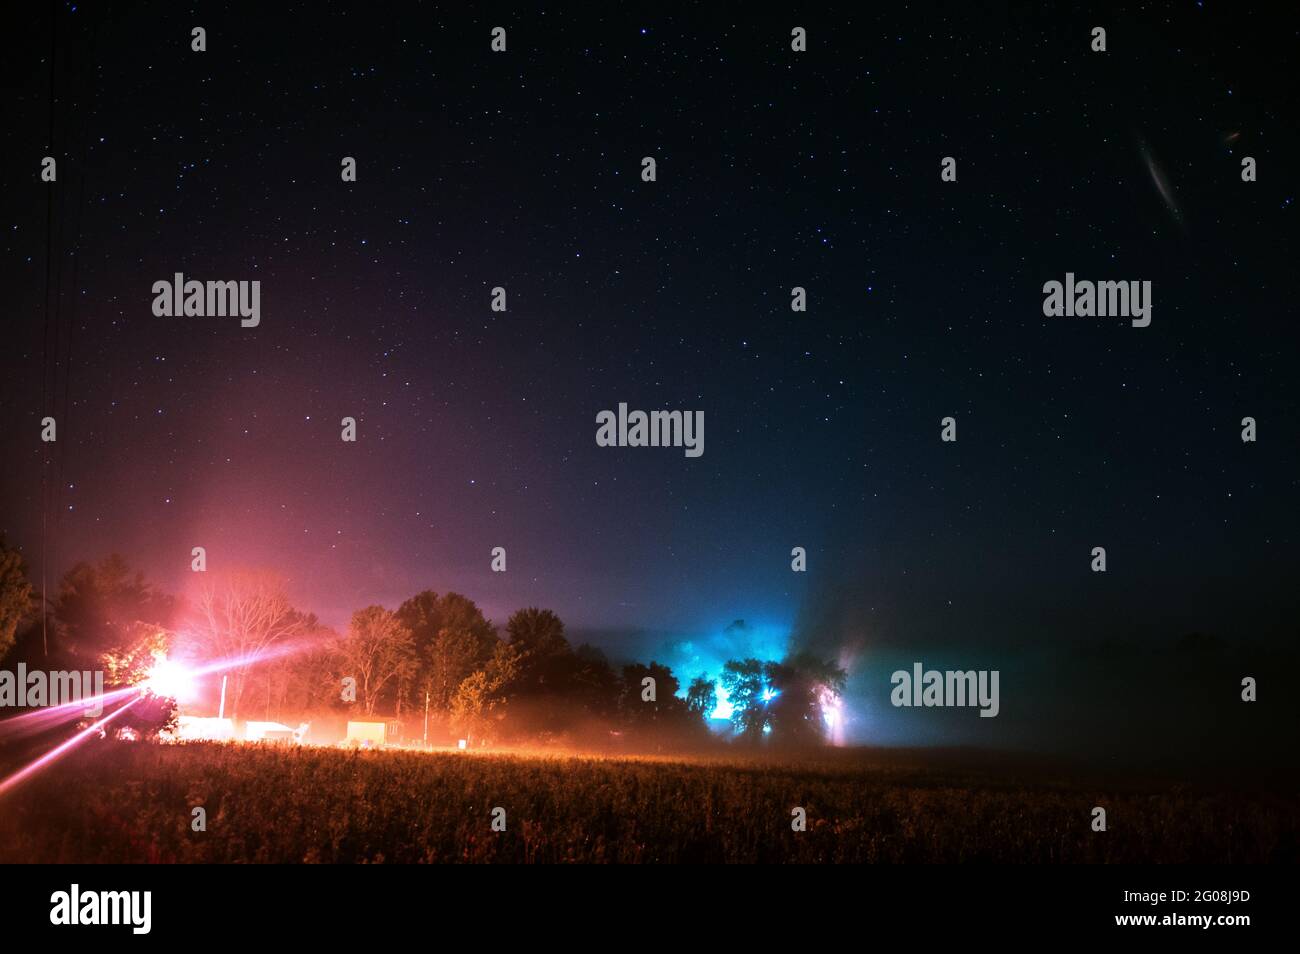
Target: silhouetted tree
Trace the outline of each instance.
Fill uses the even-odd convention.
[[[19,551],[6,545],[4,538],[0,536],[0,660],[4,657],[14,643],[18,627],[29,618],[35,608],[34,590],[27,577],[27,568]]]
[[[142,624],[168,629],[172,628],[175,603],[171,597],[158,591],[138,572],[133,572],[124,558],[116,553],[93,565],[81,561],[65,574],[55,601],[54,614],[63,648],[78,656],[98,657],[101,653],[130,646],[138,637],[137,625]]]
[[[681,685],[669,667],[653,661],[648,664],[632,663],[624,666],[622,672],[622,708],[626,722],[635,727],[681,728],[685,725],[683,717],[688,712],[685,701],[676,695]],[[651,688],[654,694],[653,699],[648,698]],[[652,679],[653,683],[647,685],[645,679]]]
[[[161,732],[174,730],[177,726],[179,710],[175,699],[146,692],[108,725],[110,732],[124,728],[131,729],[142,739],[155,739]]]
[[[729,703],[732,707],[731,721],[737,735],[750,741],[757,741],[761,736],[766,720],[766,701],[764,697],[764,666],[760,660],[752,658],[741,660],[729,660],[724,664],[721,679],[722,688],[726,691]]]
[[[540,655],[562,653],[569,650],[562,621],[553,611],[531,607],[516,611],[507,621],[506,630],[509,642],[526,651]]]
[[[688,710],[704,724],[708,722],[717,707],[717,695],[715,682],[702,673],[693,679],[687,691],[686,702]]]
[[[586,712],[599,717],[612,717],[617,709],[620,687],[619,678],[605,655],[599,648],[583,644],[575,648],[571,691],[575,702]]]
[[[506,628],[509,644],[521,653],[519,671],[511,687],[512,695],[523,697],[552,693],[561,694],[570,686],[577,664],[564,633],[564,624],[554,612],[535,608],[517,610],[507,621]]]
[[[827,693],[838,695],[844,691],[846,673],[833,663],[822,660],[805,651],[778,662],[770,662],[764,665],[764,678],[771,697],[767,705],[767,720],[774,742],[786,744],[813,744],[825,741],[826,729],[823,704]]]
[[[398,618],[411,632],[417,664],[402,685],[401,692],[417,710],[423,707],[427,696],[430,707],[436,711],[447,712],[453,692],[468,675],[486,663],[498,641],[493,627],[472,599],[457,593],[447,593],[440,596],[431,590],[425,590],[405,601],[396,612]]]

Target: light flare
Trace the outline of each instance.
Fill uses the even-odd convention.
[[[195,673],[175,660],[169,660],[165,654],[157,654],[154,663],[140,687],[158,696],[173,699],[180,703],[194,699],[196,689]]]
[[[213,673],[246,668],[258,663],[311,648],[308,642],[292,642],[230,658],[211,661],[194,668],[166,658],[165,654],[160,654],[144,679],[135,685],[118,689],[72,703],[22,714],[0,722],[0,735],[21,736],[50,727],[51,723],[61,722],[85,714],[85,710],[130,695],[130,699],[115,710],[0,780],[0,796],[56,761],[87,739],[100,732],[114,719],[144,697],[146,693],[179,700],[178,696],[193,692],[199,678]]]
[[[0,796],[49,765],[87,739],[99,733],[116,717],[140,700],[143,696],[137,695],[114,711],[71,737],[0,781]]]

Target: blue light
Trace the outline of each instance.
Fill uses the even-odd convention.
[[[720,681],[715,680],[716,705],[711,715],[712,719],[730,720],[735,707],[729,701],[728,693]]]

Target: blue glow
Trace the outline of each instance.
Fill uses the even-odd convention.
[[[667,643],[654,657],[671,668],[679,681],[678,695],[685,697],[691,681],[701,675],[714,682],[716,705],[709,717],[714,720],[730,720],[735,709],[721,683],[723,665],[729,660],[755,658],[765,662],[782,660],[788,654],[789,624],[768,621],[739,624],[731,622],[719,625],[716,630],[687,636]],[[767,688],[762,697],[765,703],[776,694]]]
[[[722,685],[720,681],[715,680],[716,704],[715,708],[710,716],[711,719],[726,720],[730,719],[734,710],[734,706],[730,703],[728,694],[726,690]]]

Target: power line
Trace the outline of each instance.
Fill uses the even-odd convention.
[[[56,157],[55,174],[47,195],[47,224],[45,278],[45,308],[42,350],[42,416],[48,416],[50,386],[49,345],[51,310],[51,299],[54,216],[54,193],[58,186]],[[42,632],[43,654],[48,657],[48,642],[47,627],[48,605],[47,585],[48,579],[48,526],[49,496],[48,476],[50,452],[43,448],[41,484],[41,576],[42,598]],[[58,3],[51,0],[51,21],[48,146],[51,158],[55,156],[55,122],[57,25]]]

